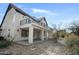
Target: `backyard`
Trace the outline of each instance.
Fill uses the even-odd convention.
[[[11,45],[10,46],[6,48],[0,49],[0,52],[4,52],[8,53],[8,52],[12,54],[13,55],[63,55],[68,53],[64,52],[64,48],[65,48],[62,44],[53,42],[53,40],[43,40],[45,41],[40,41],[30,45],[23,45],[15,43],[11,43],[13,44]]]

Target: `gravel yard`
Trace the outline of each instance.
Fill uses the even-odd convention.
[[[43,41],[37,42],[33,44],[29,45],[22,45],[15,43],[14,43],[10,46],[6,48],[2,49],[0,49],[0,52],[9,52],[13,54],[14,55],[62,55],[66,54],[64,51],[64,46],[62,44],[58,43],[54,43],[53,40],[45,40]]]

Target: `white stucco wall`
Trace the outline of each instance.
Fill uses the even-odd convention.
[[[15,22],[13,23],[15,23],[14,27],[15,26],[14,31],[15,35],[14,33],[15,41],[21,40],[21,36],[20,25],[20,21],[23,17],[23,15],[17,12],[15,14]]]
[[[51,39],[53,38],[53,34],[52,31],[48,31],[48,38]]]
[[[15,20],[14,24],[15,22],[15,27],[14,31],[15,35],[14,38],[15,36],[15,41],[22,40],[28,40],[28,37],[21,37],[21,28],[20,30],[21,26],[24,28],[27,28],[31,25],[28,24],[20,25],[20,21],[30,17],[26,16],[24,16],[24,15],[18,12],[14,13],[16,14],[15,16]],[[30,20],[32,20],[31,18]],[[24,27],[24,26],[25,26],[26,27]],[[18,30],[19,30],[19,31],[18,32]]]
[[[7,14],[7,16],[6,16],[1,28],[2,28],[2,36],[7,37],[10,32],[10,36],[13,37],[14,37],[14,25],[13,20],[15,12],[16,11],[12,8]]]

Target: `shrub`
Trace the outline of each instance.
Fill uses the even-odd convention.
[[[0,48],[4,48],[8,47],[11,43],[11,42],[6,40],[2,40],[0,43]]]
[[[4,38],[4,37],[0,36],[0,41],[5,39]]]
[[[0,48],[5,48],[11,45],[12,41],[13,40],[4,39],[4,38],[0,40]]]
[[[72,46],[77,45],[79,45],[79,37],[73,34],[70,35],[66,37],[65,36],[67,46],[71,46],[72,44]]]
[[[79,37],[73,34],[69,35],[69,37],[65,37],[66,41],[66,45],[67,47],[70,51],[71,52],[73,53],[71,54],[79,54]]]

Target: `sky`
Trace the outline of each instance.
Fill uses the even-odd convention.
[[[79,4],[77,3],[15,3],[13,4],[20,8],[24,11],[30,15],[38,18],[43,17],[45,17],[49,26],[52,27],[54,27],[52,25],[54,24],[58,26],[61,26],[61,28],[65,28],[69,26],[68,25],[72,22],[77,21],[78,23],[79,19]],[[7,8],[9,4],[7,3],[2,4],[4,3],[0,3],[0,23],[1,23]]]

